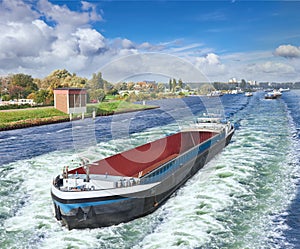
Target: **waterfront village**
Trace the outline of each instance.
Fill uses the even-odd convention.
[[[78,76],[74,73],[70,73],[65,69],[53,71],[51,74],[42,79],[34,78],[30,75],[20,73],[4,76],[0,76],[0,110],[3,106],[22,105],[28,106],[39,105],[54,105],[54,97],[53,90],[59,88],[84,88],[87,92],[87,103],[98,103],[104,100],[125,100],[129,102],[143,101],[150,99],[158,99],[174,97],[182,97],[190,95],[205,95],[217,91],[223,94],[228,93],[236,94],[246,91],[256,91],[262,89],[274,88],[277,89],[281,88],[300,89],[300,82],[287,82],[283,83],[269,82],[246,81],[245,79],[238,80],[235,78],[229,79],[228,82],[215,82],[211,83],[199,82],[185,82],[181,79],[169,79],[169,82],[159,82],[146,80],[137,82],[125,82],[111,83],[102,78],[102,72],[94,73],[90,79]]]

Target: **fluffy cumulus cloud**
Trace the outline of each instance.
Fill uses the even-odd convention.
[[[0,17],[1,23],[20,22],[30,22],[34,19],[39,17],[39,15],[37,12],[33,11],[32,10],[30,5],[26,4],[21,0],[13,0],[15,1],[7,0],[2,0],[0,3],[1,8],[0,9]]]
[[[197,61],[199,65],[220,65],[221,63],[219,59],[219,56],[213,53],[210,53],[208,54],[204,57],[197,58]]]
[[[118,49],[109,48],[108,42],[100,32],[91,27],[91,23],[103,20],[101,14],[98,13],[95,4],[86,1],[82,1],[82,7],[80,11],[72,11],[65,5],[61,6],[50,2],[47,0],[41,0],[35,3],[21,0],[4,0],[0,2],[0,30],[1,34],[0,39],[0,74],[4,75],[9,73],[24,72],[30,73],[37,77],[45,76],[55,69],[60,68],[66,68],[69,70],[89,74],[88,69],[95,59],[99,64],[120,52],[121,49],[129,50],[133,47],[133,43],[126,39],[120,44]]]
[[[127,49],[131,49],[135,48],[135,47],[132,41],[131,41],[127,39],[124,39],[123,38],[122,43],[123,48]]]
[[[84,55],[91,55],[104,52],[106,50],[106,46],[104,37],[98,32],[94,29],[77,29],[77,31],[73,34],[79,47],[80,52]]]
[[[140,52],[161,51],[167,46],[155,45],[146,42],[141,44],[137,44],[130,40],[125,38],[106,39],[99,31],[92,27],[92,24],[103,21],[102,14],[102,10],[97,9],[96,3],[85,1],[81,1],[81,9],[77,11],[72,10],[66,5],[60,5],[44,0],[33,1],[17,0],[2,0],[0,6],[0,75],[4,75],[17,72],[28,73],[36,77],[44,77],[57,68],[65,68],[71,72],[75,72],[81,75],[88,77],[94,72],[100,70],[102,66],[120,57],[134,55]]]
[[[35,77],[42,77],[47,75],[53,70],[59,68],[65,68],[70,71],[88,77],[94,72],[99,70],[112,61],[120,59],[120,57],[131,58],[135,58],[129,63],[118,63],[118,68],[122,75],[130,69],[129,65],[136,69],[142,65],[139,59],[140,64],[135,63],[138,54],[142,52],[171,52],[170,47],[179,45],[175,42],[153,44],[146,42],[139,44],[125,38],[116,38],[108,40],[98,31],[92,27],[92,23],[103,21],[101,10],[97,10],[96,5],[92,2],[82,1],[81,10],[77,11],[72,10],[65,5],[59,5],[54,2],[52,3],[47,0],[32,1],[16,0],[12,1],[8,0],[4,0],[0,2],[0,31],[2,35],[0,37],[0,74],[3,75],[10,73],[22,72],[31,74]],[[143,57],[143,70],[146,72],[152,72],[171,76],[171,70],[175,72],[184,67],[181,64],[175,68],[176,63],[170,63],[170,57],[163,54],[160,56],[156,55]],[[213,56],[208,55],[209,64],[213,63]],[[165,72],[161,72],[161,68],[168,68]],[[172,61],[178,61],[173,56]],[[149,62],[149,66],[144,65]],[[137,73],[142,73],[141,70]]]
[[[287,58],[299,58],[300,56],[300,47],[298,47],[291,45],[280,45],[275,51],[275,55]]]
[[[81,1],[82,6],[82,10],[86,11],[89,15],[90,19],[94,21],[99,21],[103,20],[101,14],[100,16],[97,12],[96,6],[93,4],[89,2],[83,1]]]
[[[203,72],[203,74],[207,75],[208,78],[214,78],[217,76],[223,75],[227,74],[227,70],[225,65],[221,63],[220,58],[217,54],[213,53],[208,53],[206,56],[202,57],[198,57],[196,58],[196,62],[195,64],[197,68]]]
[[[61,6],[59,5],[53,4],[47,0],[40,0],[37,5],[38,12],[45,16],[48,20],[52,21],[56,24],[58,24],[62,27],[67,28],[65,27],[74,28],[77,26],[87,25],[90,21],[98,21],[102,20],[101,14],[97,14],[95,5],[86,2],[82,2],[82,11],[78,12],[72,11],[65,5]]]

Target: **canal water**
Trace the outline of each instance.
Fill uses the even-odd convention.
[[[265,100],[262,92],[256,92],[252,98],[241,95],[225,95],[219,98],[208,98],[190,97],[182,99],[170,99],[148,102],[147,104],[160,105],[160,109],[97,118],[95,121],[91,119],[3,132],[0,133],[0,248],[138,248],[176,248],[300,248],[300,190],[299,186],[300,168],[300,91],[295,91],[284,92],[282,98],[275,100]],[[50,190],[52,179],[67,165],[76,165],[79,155],[95,160],[106,157],[177,131],[206,110],[206,109],[217,109],[235,123],[236,131],[230,144],[171,197],[165,204],[152,214],[127,223],[105,228],[78,230],[68,230],[54,219]]]

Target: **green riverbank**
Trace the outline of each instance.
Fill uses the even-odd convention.
[[[62,112],[52,107],[44,107],[42,108],[36,108],[17,110],[12,110],[0,111],[0,131],[16,129],[29,127],[48,124],[70,121],[69,115]],[[94,110],[97,116],[103,116],[136,111],[158,108],[157,106],[153,106],[141,105],[128,102],[124,101],[113,101],[109,102],[102,102],[98,104],[87,104],[87,112],[84,117],[91,117]],[[81,118],[81,114],[73,116],[73,120],[79,119]]]

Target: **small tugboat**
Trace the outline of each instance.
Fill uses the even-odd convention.
[[[64,168],[63,173],[57,176],[53,181],[51,191],[55,212],[55,217],[70,229],[94,228],[108,226],[125,222],[144,216],[154,211],[161,205],[181,186],[229,143],[234,133],[234,128],[232,124],[217,117],[206,116],[198,119],[194,124],[183,129],[179,132],[95,162],[91,162],[87,159],[82,158],[82,165],[74,169]]]

